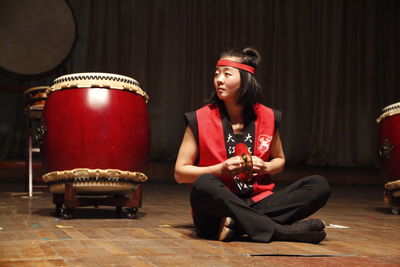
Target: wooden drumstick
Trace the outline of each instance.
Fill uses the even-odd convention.
[[[236,156],[240,156],[242,161],[242,167],[243,165],[242,171],[238,176],[240,179],[246,182],[250,182],[252,180],[253,166],[252,158],[248,150],[248,147],[243,143],[238,143],[235,147],[235,154]]]

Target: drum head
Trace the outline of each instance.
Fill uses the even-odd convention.
[[[49,91],[49,93],[58,90],[69,88],[104,88],[126,90],[133,92],[140,95],[144,98],[147,104],[149,99],[148,95],[139,87],[139,83],[135,80],[131,78],[126,76],[108,73],[101,73],[95,72],[93,73],[78,73],[70,74],[59,77],[55,79],[52,86]]]
[[[46,0],[42,1],[20,0],[3,0],[1,4],[0,13],[0,41],[1,45],[0,54],[0,67],[9,72],[19,75],[36,75],[48,72],[58,66],[69,54],[74,44],[76,32],[74,18],[71,9],[65,0]]]
[[[400,102],[398,102],[385,107],[386,108],[383,108],[381,116],[376,120],[378,124],[379,123],[384,119],[384,118],[392,116],[398,114],[400,114]]]

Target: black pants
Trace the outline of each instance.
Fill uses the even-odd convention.
[[[329,185],[324,177],[315,175],[306,177],[295,182],[289,186],[277,192],[254,204],[250,205],[246,204],[243,200],[229,190],[219,179],[212,175],[201,175],[193,184],[190,196],[191,206],[193,210],[193,216],[194,222],[199,234],[204,237],[212,238],[217,236],[220,222],[223,217],[231,217],[235,220],[235,225],[240,232],[247,235],[251,240],[261,242],[269,242],[274,232],[276,223],[283,224],[290,224],[294,222],[305,218],[309,216],[325,205],[330,195],[330,189]]]

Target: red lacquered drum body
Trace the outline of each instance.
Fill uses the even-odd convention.
[[[388,180],[400,179],[400,102],[389,106],[383,109],[384,112],[378,120],[380,128],[379,143],[379,152],[384,161],[385,174]]]
[[[379,143],[379,154],[383,161],[383,169],[386,182],[385,186],[386,194],[385,202],[389,205],[395,203],[394,198],[400,197],[400,102],[384,108],[381,116],[377,120],[380,126]],[[398,207],[398,204],[394,205]]]
[[[64,76],[56,79],[45,105],[43,116],[43,125],[42,154],[44,167],[48,173],[43,178],[49,185],[52,192],[63,190],[62,184],[66,182],[74,182],[78,192],[111,192],[122,191],[130,189],[132,184],[140,183],[147,179],[144,174],[148,156],[150,139],[149,118],[146,105],[147,96],[135,83],[132,87],[128,82],[137,83],[136,81],[125,76],[101,73],[84,73]]]

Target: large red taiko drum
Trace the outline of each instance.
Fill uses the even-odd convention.
[[[44,108],[42,125],[40,131],[42,135],[42,143],[41,150],[44,167],[47,173],[43,176],[43,180],[49,185],[49,189],[54,193],[63,193],[65,183],[72,183],[78,193],[122,193],[131,190],[139,183],[146,182],[147,178],[144,173],[148,157],[150,138],[149,118],[146,104],[148,100],[148,96],[139,86],[138,82],[126,76],[103,73],[78,73],[59,77],[54,81],[52,86],[48,91],[48,97]]]
[[[377,120],[380,126],[379,141],[379,153],[383,163],[383,172],[386,180],[385,187],[385,203],[392,206],[393,213],[399,213],[400,205],[400,102],[384,107],[381,115]]]

